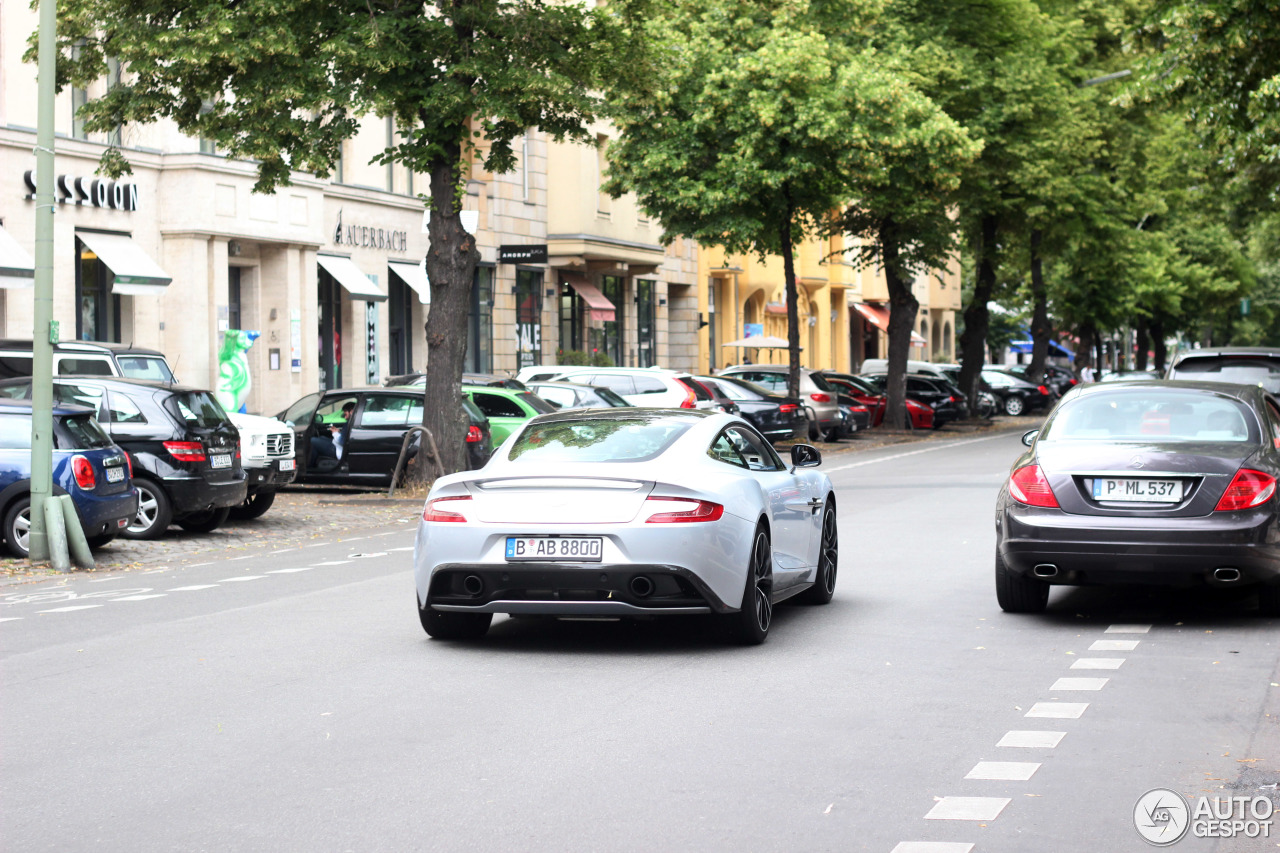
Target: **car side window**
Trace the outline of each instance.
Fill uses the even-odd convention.
[[[575,405],[576,395],[572,389],[552,386],[534,386],[534,393],[553,405],[559,408],[567,407],[571,408]]]
[[[142,424],[147,423],[147,419],[133,400],[119,392],[113,391],[108,394],[107,416],[109,422],[120,424]]]
[[[488,418],[501,417],[525,418],[526,414],[516,402],[504,396],[480,391],[474,391],[470,393],[472,400]]]
[[[28,399],[30,396],[30,383],[20,383],[18,384],[10,385],[0,388],[0,397],[11,399]]]
[[[363,427],[408,426],[414,400],[406,396],[372,394],[366,397],[365,405],[360,414],[358,425]]]
[[[84,385],[73,383],[60,382],[54,385],[54,398],[56,402],[84,406],[92,409],[95,415],[99,412],[105,389],[95,385]]]
[[[727,434],[721,433],[715,440],[708,451],[708,455],[717,461],[743,468],[747,467],[746,461],[742,457],[734,443]]]
[[[631,395],[636,393],[635,386],[630,376],[617,374],[599,374],[582,381],[589,384],[607,387],[621,395]]]
[[[0,418],[0,450],[16,449],[21,450],[29,450],[31,446],[31,437],[32,423],[30,414],[2,414]]]
[[[109,360],[91,356],[57,356],[57,375],[87,375],[112,376],[113,372]]]
[[[664,393],[668,390],[666,384],[656,377],[644,376],[633,376],[632,380],[634,384],[636,394]]]
[[[1280,449],[1280,408],[1272,400],[1268,399],[1266,403],[1269,416],[1271,434],[1273,446]]]
[[[755,471],[772,471],[781,470],[782,466],[780,461],[769,445],[753,432],[740,427],[728,427],[724,433],[745,462],[748,469]]]
[[[292,426],[305,426],[309,424],[321,396],[321,393],[314,393],[304,397],[287,409],[281,419]]]

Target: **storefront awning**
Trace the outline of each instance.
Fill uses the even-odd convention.
[[[0,226],[0,288],[28,288],[34,285],[34,260],[17,242],[17,241]]]
[[[319,254],[317,260],[319,266],[331,276],[354,298],[365,301],[385,301],[388,297],[354,263],[349,257]]]
[[[420,304],[430,305],[430,290],[428,277],[422,264],[414,264],[410,262],[389,260],[389,267],[392,273],[418,294]]]
[[[1049,357],[1062,357],[1074,360],[1074,352],[1055,341],[1048,341]],[[1032,353],[1034,346],[1034,342],[1030,340],[1013,341],[1009,346],[1011,352],[1026,354]]]
[[[887,334],[889,326],[889,309],[880,306],[866,303],[853,303],[853,307],[868,321]],[[916,346],[923,346],[927,343],[922,336],[913,330],[911,334],[911,345]]]
[[[117,294],[136,296],[162,296],[172,279],[132,238],[126,235],[76,231],[76,236],[107,268],[114,276],[112,291]]]
[[[597,288],[588,281],[584,275],[577,273],[561,271],[559,275],[562,280],[570,285],[587,303],[593,320],[604,321],[614,321],[616,316],[616,309],[612,302]]]

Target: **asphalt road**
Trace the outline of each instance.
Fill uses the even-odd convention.
[[[1148,850],[1132,820],[1136,800],[1153,787],[1197,796],[1280,796],[1280,621],[1259,619],[1248,597],[1109,590],[1056,590],[1043,617],[1002,615],[995,603],[992,576],[994,495],[1019,445],[1014,433],[834,458],[827,466],[840,498],[841,562],[837,595],[828,607],[780,606],[769,641],[758,649],[729,646],[700,620],[631,623],[496,621],[486,640],[468,645],[427,640],[413,611],[412,524],[384,522],[356,536],[193,564],[6,588],[0,598],[0,792],[0,849],[18,851],[533,851],[547,850],[872,851],[906,853]],[[1266,839],[1183,839],[1175,851],[1280,850],[1280,814]]]

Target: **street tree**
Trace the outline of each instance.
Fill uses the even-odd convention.
[[[622,0],[588,10],[582,3],[549,4],[528,0],[435,0],[424,3],[379,0],[59,0],[59,83],[83,86],[106,74],[108,58],[122,63],[123,81],[79,111],[88,131],[106,131],[128,122],[172,121],[187,135],[211,140],[228,156],[257,162],[256,192],[269,193],[289,183],[294,171],[328,177],[362,115],[392,116],[401,140],[387,146],[375,162],[401,164],[428,177],[430,310],[426,328],[428,363],[423,421],[437,440],[445,471],[464,469],[466,421],[460,389],[465,343],[464,328],[479,252],[459,217],[465,183],[477,161],[493,174],[511,171],[518,162],[512,142],[534,127],[557,139],[588,140],[585,129],[601,109],[600,87],[611,69],[626,68],[633,14],[642,0]],[[130,171],[125,152],[109,147],[100,168],[113,177]]]

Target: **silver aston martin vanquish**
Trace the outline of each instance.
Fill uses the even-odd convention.
[[[415,546],[415,574],[420,622],[429,635],[440,638],[476,638],[487,632],[494,613],[605,617],[719,614],[743,643],[761,643],[768,634],[774,603],[798,595],[816,604],[832,598],[837,574],[838,540],[835,501],[830,480],[817,469],[820,453],[807,445],[795,446],[787,463],[749,423],[739,417],[696,410],[606,409],[555,413],[534,418],[504,444],[483,469],[440,478],[429,493]]]

